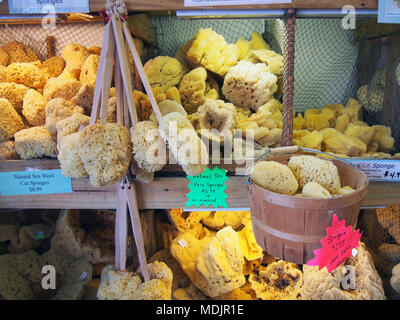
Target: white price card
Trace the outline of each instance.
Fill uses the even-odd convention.
[[[365,173],[371,181],[385,181],[400,182],[400,160],[392,160],[370,159],[345,159],[351,163],[351,164],[359,169]]]
[[[217,6],[221,6],[242,5],[242,6],[258,4],[288,4],[292,3],[292,0],[184,0],[184,6],[187,7],[194,7]]]
[[[28,14],[53,13],[85,13],[89,12],[89,0],[8,0],[9,8],[9,14]]]

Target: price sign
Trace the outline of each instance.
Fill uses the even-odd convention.
[[[29,171],[7,172],[0,172],[0,196],[25,195],[52,194],[63,193],[72,193],[72,183],[70,178],[63,176],[60,169],[56,170],[39,170]]]
[[[353,231],[351,226],[346,227],[345,220],[340,220],[335,213],[332,219],[332,224],[330,227],[326,228],[327,236],[321,240],[322,248],[314,251],[315,258],[314,258],[307,262],[307,265],[312,266],[318,266],[320,271],[323,267],[327,267],[328,273],[335,269],[351,256],[353,256],[353,249],[359,247],[359,242],[361,238],[361,234],[359,230]]]
[[[89,12],[89,0],[8,0],[9,8],[9,14],[36,14],[52,12],[57,13],[80,13]]]
[[[371,181],[385,181],[400,182],[400,160],[391,160],[357,159],[345,159],[351,163],[351,164],[359,169],[365,173]]]
[[[185,207],[195,206],[199,208],[202,204],[208,207],[212,205],[216,208],[219,206],[226,208],[228,208],[226,201],[227,196],[224,191],[227,187],[225,183],[228,179],[225,169],[221,169],[216,166],[212,171],[208,168],[200,175],[186,177],[191,181],[188,186],[191,191],[186,195],[189,199]]]
[[[378,23],[395,23],[399,24],[400,22],[400,0],[379,0],[378,11]]]
[[[292,3],[292,0],[184,0],[184,6],[189,7],[194,7],[217,6],[239,5],[243,6],[257,4],[288,4]]]

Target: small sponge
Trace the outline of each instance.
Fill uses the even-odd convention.
[[[337,167],[331,162],[326,160],[323,160],[313,156],[292,156],[288,164],[289,167],[293,172],[297,179],[302,189],[308,182],[316,182],[318,183],[332,194],[336,194],[340,188],[340,180]]]
[[[9,103],[7,99],[0,98],[0,142],[5,141],[11,139],[16,132],[24,128],[24,124],[21,118],[10,103]]]
[[[302,194],[306,197],[324,199],[331,198],[331,194],[324,188],[319,184],[315,182],[309,182],[303,187]]]
[[[63,176],[74,178],[87,178],[88,174],[86,171],[79,155],[79,136],[80,132],[76,132],[63,138],[59,146],[59,150],[58,159],[60,162]]]
[[[74,113],[73,115],[67,118],[61,120],[56,123],[57,137],[57,145],[59,146],[60,143],[63,137],[74,133],[78,132],[80,126],[85,126],[89,124],[90,119],[91,118],[87,116],[80,113]]]
[[[33,89],[29,89],[25,95],[23,105],[22,113],[30,125],[35,126],[44,126],[46,119],[46,114],[45,109],[47,102],[45,98],[37,91]]]
[[[299,185],[294,175],[291,170],[287,166],[277,162],[273,161],[261,161],[256,164],[253,168],[250,174],[253,181],[258,185],[264,188],[274,192],[290,195],[294,195],[298,189]]]
[[[56,127],[56,123],[61,120],[69,117],[75,113],[79,113],[83,114],[84,110],[82,107],[78,106],[73,103],[62,98],[56,98],[49,101],[46,106],[45,111],[46,109],[46,120],[45,125],[46,129],[53,133],[57,133]]]
[[[15,141],[15,148],[17,153],[21,159],[27,159],[40,158],[44,156],[56,158],[57,156],[57,150],[55,138],[55,135],[47,130],[42,126],[26,129],[19,131],[14,135]]]

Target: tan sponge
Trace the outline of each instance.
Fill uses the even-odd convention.
[[[299,185],[294,174],[287,166],[277,162],[273,161],[261,161],[256,164],[253,168],[250,174],[253,181],[258,185],[264,188],[274,192],[290,195],[294,195],[298,189]]]
[[[24,128],[24,124],[21,118],[7,99],[0,98],[0,142],[5,141],[11,139],[16,132]]]
[[[21,159],[27,159],[40,158],[45,156],[50,157],[57,157],[57,151],[55,135],[47,130],[43,126],[39,126],[26,129],[17,132],[14,136],[15,140],[15,148],[17,153]]]

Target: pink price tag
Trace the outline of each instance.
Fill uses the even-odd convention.
[[[346,260],[353,255],[353,249],[359,247],[359,243],[362,234],[358,229],[353,232],[352,226],[346,227],[345,220],[340,220],[335,213],[333,216],[331,227],[326,228],[327,236],[321,240],[322,248],[320,249],[314,250],[315,257],[307,262],[307,265],[312,266],[318,266],[320,271],[323,267],[327,267],[329,273],[330,272],[335,269]]]

